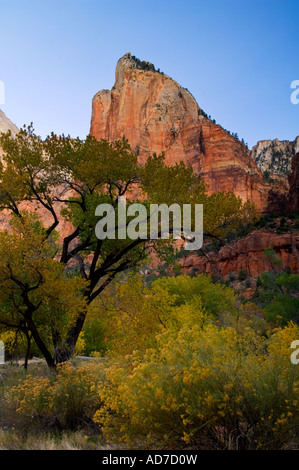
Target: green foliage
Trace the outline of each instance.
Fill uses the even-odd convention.
[[[203,116],[208,119],[208,116],[206,112],[200,108],[198,108],[198,115],[201,116],[199,115]]]
[[[145,61],[142,61],[138,58],[133,55],[131,57],[135,63],[136,64],[136,68],[147,71],[157,72],[163,74],[163,72],[161,72],[159,68],[157,70],[154,65],[149,62]]]
[[[233,305],[235,298],[234,294],[232,290],[220,284],[214,284],[210,277],[202,274],[192,278],[186,275],[177,277],[161,278],[152,284],[152,288],[158,287],[172,296],[176,296],[175,305],[179,306],[187,303],[191,303],[193,300],[200,299],[205,312],[213,317],[219,316],[222,312],[233,310]]]
[[[274,268],[277,267],[281,267],[282,263],[282,260],[276,256],[274,249],[271,247],[272,248],[265,249],[264,254],[265,252],[265,255],[271,262]]]
[[[104,309],[102,299],[97,299],[88,309],[88,314],[86,318],[82,332],[84,340],[84,355],[88,356],[92,356],[95,354],[106,355],[108,347],[106,335],[107,335],[105,318],[101,314],[103,307]],[[110,292],[109,288],[108,290],[109,294]]]
[[[259,288],[251,299],[264,309],[267,320],[275,325],[285,325],[290,321],[299,322],[299,300],[298,296],[299,290],[299,275],[286,272],[282,273],[272,271],[263,273],[260,275]]]
[[[262,312],[256,305],[248,303],[242,306],[233,290],[220,283],[214,283],[211,277],[205,275],[191,276],[184,275],[161,277],[153,281],[150,287],[144,282],[144,278],[138,275],[128,277],[107,290],[93,307],[94,311],[93,320],[87,320],[91,332],[93,328],[93,321],[95,321],[95,329],[100,323],[105,341],[97,351],[101,352],[104,348],[108,354],[120,356],[131,353],[137,350],[142,351],[156,345],[156,335],[162,330],[178,330],[186,323],[202,325],[205,321],[211,321],[219,325],[234,325],[241,316],[254,330],[267,331],[267,324],[262,318]]]
[[[53,133],[44,140],[35,134],[33,126],[22,128],[14,139],[10,132],[0,136],[0,144],[4,152],[0,169],[0,210],[8,210],[19,223],[12,226],[13,235],[2,236],[3,261],[0,265],[0,278],[4,279],[2,301],[5,318],[0,315],[0,323],[6,322],[10,312],[18,311],[18,323],[9,322],[9,326],[16,329],[22,328],[31,335],[50,366],[69,359],[73,353],[87,315],[86,305],[90,305],[112,281],[125,271],[138,269],[148,258],[149,250],[154,250],[168,262],[172,261],[175,274],[180,274],[172,247],[173,239],[151,241],[139,238],[132,240],[128,238],[98,240],[95,235],[96,216],[95,211],[99,203],[108,203],[116,208],[119,196],[128,195],[127,207],[142,199],[149,215],[149,205],[153,203],[170,205],[176,203],[182,208],[184,204],[204,204],[204,234],[207,239],[221,241],[228,233],[250,224],[259,217],[253,205],[242,201],[231,192],[218,192],[208,197],[205,186],[192,169],[183,163],[166,166],[163,154],[150,156],[144,166],[137,165],[137,157],[125,139],[112,143],[87,136],[85,140],[64,135],[58,136]],[[26,254],[30,247],[21,248],[21,231],[28,244],[32,237],[34,254]],[[62,240],[55,239],[55,232],[64,222],[67,232]],[[35,220],[28,214],[21,212],[24,202],[35,214]],[[16,286],[19,293],[15,309],[12,285]],[[193,213],[192,230],[196,226]],[[30,223],[26,223],[26,216],[32,219]]]
[[[266,169],[263,173],[263,181],[265,181],[265,182],[273,184],[274,183],[274,179],[272,177],[271,179],[270,172],[267,170]]]
[[[244,281],[247,277],[247,273],[246,270],[242,269],[241,269],[238,274],[238,278],[240,281]]]
[[[74,318],[79,310],[83,311],[86,303],[82,297],[85,287],[85,282],[82,278],[75,276],[64,270],[64,266],[55,260],[55,254],[57,249],[55,232],[45,239],[45,230],[36,215],[23,212],[21,219],[15,215],[11,220],[12,231],[6,230],[0,233],[0,258],[1,288],[0,292],[1,314],[0,322],[3,328],[20,332],[27,335],[31,334],[38,348],[44,352],[53,348],[53,331],[59,331],[61,338],[63,338],[66,328],[72,324]]]
[[[298,367],[290,362],[290,345],[299,335],[298,325],[291,323],[272,331],[263,317],[263,313],[254,302],[240,303],[234,291],[221,284],[214,284],[208,275],[167,277],[158,279],[148,289],[140,275],[122,276],[118,283],[109,286],[89,309],[89,316],[84,329],[85,341],[93,331],[101,331],[107,341],[98,348],[110,358],[93,361],[84,365],[67,363],[58,367],[57,373],[40,377],[27,376],[15,387],[7,393],[5,400],[27,426],[39,423],[44,427],[58,425],[64,428],[74,428],[90,422],[92,415],[111,445],[115,445],[118,440],[130,447],[161,448],[265,449],[279,449],[298,444],[298,434],[295,430],[298,425],[299,382]],[[299,275],[272,272],[261,275],[262,293],[266,285],[295,295],[299,285]],[[96,335],[89,346],[96,345]],[[265,305],[269,307],[269,298],[265,298]]]

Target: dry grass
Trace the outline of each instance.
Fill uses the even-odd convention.
[[[43,361],[30,361],[27,373],[19,364],[12,364],[8,363],[0,367],[0,450],[114,450],[106,445],[104,440],[99,431],[89,425],[82,429],[73,431],[69,430],[44,429],[40,426],[35,426],[22,419],[14,409],[9,409],[5,397],[6,392],[13,387],[19,384],[19,381],[23,381],[28,373],[33,377],[49,377],[53,374]]]
[[[114,450],[110,447],[106,447],[99,437],[93,436],[88,436],[79,431],[60,433],[62,434],[40,433],[28,434],[27,436],[16,433],[14,430],[0,430],[0,450]]]

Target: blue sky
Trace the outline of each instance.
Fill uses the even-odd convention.
[[[128,51],[140,59],[149,61],[191,92],[201,107],[225,128],[245,139],[251,148],[258,140],[275,138],[293,140],[299,133],[299,106],[291,103],[291,82],[299,79],[299,1],[285,0],[153,0],[149,1],[125,0],[0,0],[0,42],[1,48],[0,79],[5,85],[5,104],[0,107],[17,126],[33,122],[37,132],[44,137],[52,131],[83,138],[89,133],[92,96],[101,89],[113,87],[116,61]]]

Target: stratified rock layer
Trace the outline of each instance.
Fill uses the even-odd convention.
[[[199,273],[216,273],[222,276],[226,276],[230,273],[237,273],[244,269],[250,276],[256,276],[264,271],[271,271],[275,267],[271,259],[267,254],[267,250],[273,249],[276,257],[281,260],[280,270],[289,267],[292,273],[299,273],[299,231],[279,234],[270,231],[258,230],[235,242],[224,246],[217,252],[210,253],[206,256],[198,256],[193,253],[184,257],[181,261],[182,271],[190,274],[194,269]]]

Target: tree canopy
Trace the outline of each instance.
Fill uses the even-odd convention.
[[[206,186],[194,171],[183,163],[167,166],[162,155],[151,155],[143,166],[138,164],[137,157],[126,140],[111,143],[88,136],[84,140],[63,135],[59,136],[53,133],[44,140],[35,133],[32,125],[24,128],[14,137],[8,132],[0,136],[0,145],[4,152],[0,167],[0,209],[2,213],[1,252],[0,270],[1,302],[0,324],[4,327],[19,329],[30,333],[50,367],[69,359],[73,353],[87,314],[87,308],[120,273],[138,268],[155,249],[161,257],[166,246],[173,247],[174,239],[163,240],[162,251],[160,240],[119,238],[101,240],[96,237],[95,228],[99,219],[96,215],[96,206],[107,202],[116,209],[119,196],[126,196],[128,206],[141,201],[149,211],[150,204],[204,204],[204,237],[218,240],[242,224],[250,224],[257,216],[254,206],[249,203],[244,203],[231,192],[219,192],[208,196]]]

